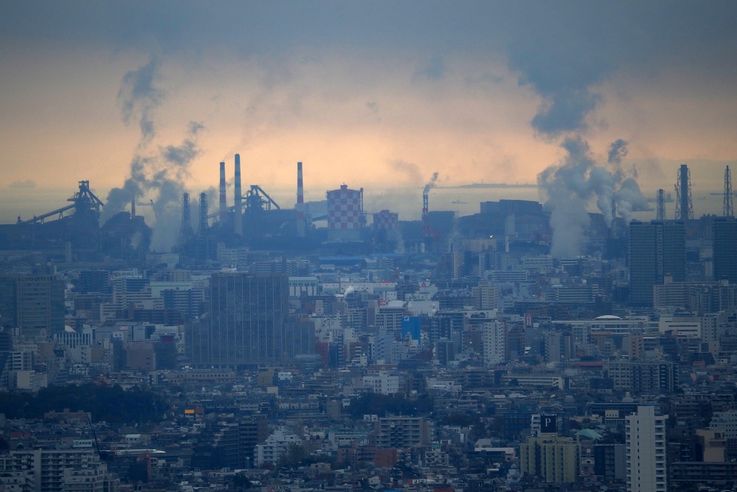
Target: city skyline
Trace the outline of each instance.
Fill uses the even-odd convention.
[[[563,490],[737,492],[737,221],[732,174],[737,167],[737,3],[724,1],[460,0],[300,0],[256,1],[146,0],[32,0],[4,4],[0,18],[0,292],[0,492],[318,491],[519,492]]]

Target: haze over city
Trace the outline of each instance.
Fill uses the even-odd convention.
[[[695,167],[694,182],[713,190],[720,188],[719,167],[737,155],[734,48],[737,38],[733,28],[734,6],[729,2],[711,2],[707,7],[693,2],[626,2],[593,7],[584,2],[541,3],[537,2],[428,2],[419,7],[413,2],[282,2],[264,4],[224,2],[216,8],[195,1],[94,5],[75,1],[58,4],[31,1],[8,4],[1,19],[0,143],[5,150],[0,167],[0,186],[73,187],[77,179],[87,178],[101,191],[118,185],[129,173],[129,163],[136,153],[159,157],[161,149],[185,142],[189,122],[201,123],[184,181],[194,188],[211,186],[217,161],[240,151],[253,181],[281,189],[293,183],[291,164],[298,159],[310,164],[311,184],[323,188],[354,179],[366,188],[421,184],[434,171],[440,171],[440,184],[484,182],[535,183],[541,170],[565,157],[560,139],[571,132],[583,136],[601,159],[612,141],[620,138],[628,141],[628,166],[637,166],[642,187],[654,191],[662,180],[673,181],[673,166],[685,161]],[[151,122],[150,135],[141,135],[140,118]]]
[[[0,414],[0,492],[235,491],[312,490],[711,492],[737,492],[737,234],[732,177],[737,161],[737,3],[731,1],[357,1],[6,1],[0,12]]]

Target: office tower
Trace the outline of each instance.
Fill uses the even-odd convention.
[[[662,233],[659,237],[658,252],[662,251],[658,259],[659,272],[658,283],[662,283],[665,277],[671,277],[674,282],[686,281],[685,228],[683,222],[669,221],[661,223]]]
[[[16,277],[16,320],[21,336],[31,338],[63,332],[65,311],[64,300],[64,281],[49,275],[28,275]]]
[[[733,218],[718,218],[714,220],[713,229],[713,271],[715,280],[727,280],[731,283],[737,283],[737,221]]]
[[[377,331],[382,334],[389,334],[395,337],[400,337],[402,321],[407,314],[406,308],[403,301],[393,301],[386,305],[378,308],[375,317],[375,326],[377,327]]]
[[[288,309],[288,276],[279,274],[215,273],[210,280],[210,293],[209,322],[200,327],[201,331],[192,342],[196,345],[193,351],[193,359],[197,363],[220,367],[230,367],[251,364],[274,362],[284,358],[286,350],[286,333]]]
[[[79,279],[76,284],[76,291],[80,293],[104,293],[110,291],[109,287],[110,275],[108,271],[102,270],[84,270],[80,272]]]
[[[652,303],[652,290],[658,279],[657,256],[657,232],[652,223],[632,222],[630,226],[629,249],[630,291],[630,303],[635,304],[641,304],[648,305]]]
[[[483,310],[497,309],[499,306],[499,301],[500,293],[497,287],[485,281],[481,281],[478,286],[472,289],[472,293],[475,299],[474,300],[477,308]]]
[[[16,276],[12,275],[2,275],[0,278],[0,327],[16,328],[17,320],[16,311],[17,307],[16,290]]]
[[[638,406],[636,414],[626,416],[625,426],[626,442],[626,452],[627,488],[628,492],[664,492],[667,488],[666,461],[666,446],[665,429],[667,416],[657,416],[653,406]]]
[[[659,222],[655,221],[647,223],[634,221],[630,225],[629,252],[630,284],[630,302],[635,305],[650,306],[653,302],[653,285],[662,284],[666,277],[670,277],[674,281],[685,281],[685,233],[683,223],[674,221]]]
[[[483,350],[484,364],[488,367],[492,367],[506,362],[506,330],[504,324],[495,320],[484,322],[483,329]]]

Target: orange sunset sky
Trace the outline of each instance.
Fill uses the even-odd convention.
[[[77,179],[89,179],[102,196],[129,176],[132,156],[142,155],[156,161],[167,146],[183,144],[190,121],[201,123],[192,158],[178,177],[188,189],[201,189],[216,185],[218,162],[241,152],[245,181],[278,188],[294,186],[294,162],[304,161],[308,188],[321,191],[342,183],[369,188],[419,186],[438,170],[442,186],[476,182],[535,183],[539,172],[562,158],[561,139],[569,133],[581,136],[604,163],[609,143],[620,138],[629,142],[625,167],[636,172],[642,189],[672,188],[678,162],[690,163],[694,184],[713,191],[720,188],[723,165],[737,160],[737,34],[728,20],[736,18],[733,2],[675,2],[591,4],[587,2],[219,2],[210,8],[201,2],[74,2],[61,7],[51,2],[13,4],[0,22],[0,188],[28,187],[74,189]],[[124,77],[148,64],[154,67],[148,85],[156,97],[134,101],[129,119],[124,116]],[[138,125],[144,111],[154,127],[152,137],[144,138]],[[550,109],[551,124],[535,125],[534,118]],[[153,163],[150,172],[167,164]]]

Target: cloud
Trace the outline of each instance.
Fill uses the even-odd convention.
[[[413,80],[418,81],[424,80],[433,81],[438,81],[444,78],[446,74],[446,66],[444,60],[439,56],[433,56],[415,71],[413,75]]]
[[[118,94],[118,100],[123,120],[128,125],[137,114],[143,144],[151,140],[155,134],[155,130],[152,113],[154,109],[160,105],[164,97],[163,92],[156,86],[156,81],[159,76],[160,65],[157,58],[152,57],[146,64],[136,69],[128,71],[123,77]]]
[[[8,189],[17,189],[28,190],[35,189],[37,185],[36,185],[35,181],[28,179],[24,180],[20,180],[11,182],[7,186]]]
[[[418,165],[414,163],[399,159],[397,160],[390,161],[390,165],[394,171],[395,171],[406,176],[408,180],[412,184],[418,184],[422,182],[422,172]]]
[[[611,143],[608,154],[608,162],[614,164],[621,164],[622,160],[627,156],[628,152],[627,142],[622,139],[618,139]]]
[[[704,92],[710,81],[732,80],[737,36],[733,21],[737,14],[737,3],[717,0],[704,3],[680,0],[628,1],[594,5],[582,0],[561,3],[541,2],[447,2],[428,0],[420,10],[415,3],[317,1],[255,2],[222,1],[216,9],[195,0],[142,2],[133,5],[105,2],[93,9],[83,0],[59,3],[30,0],[7,5],[0,20],[0,40],[4,52],[29,60],[52,45],[56,54],[79,52],[79,47],[94,47],[116,59],[156,52],[148,64],[131,71],[121,86],[120,105],[126,121],[139,125],[143,135],[152,135],[167,123],[155,117],[165,96],[160,86],[159,65],[185,67],[186,77],[196,70],[209,71],[210,67],[257,65],[257,69],[244,75],[243,86],[255,78],[284,98],[265,107],[259,93],[243,90],[238,99],[223,100],[223,105],[255,100],[259,122],[246,121],[243,131],[249,144],[262,136],[266,121],[283,137],[288,126],[304,124],[304,80],[291,68],[300,64],[321,69],[332,64],[344,67],[344,71],[324,76],[319,87],[327,93],[321,100],[327,117],[347,91],[356,96],[351,102],[353,112],[381,90],[382,127],[403,109],[395,101],[424,97],[423,103],[449,109],[443,123],[461,120],[470,127],[485,122],[480,114],[458,118],[448,99],[460,100],[468,91],[457,82],[475,78],[460,69],[462,65],[477,67],[477,73],[497,73],[489,66],[502,59],[513,73],[505,72],[505,78],[515,78],[539,107],[535,114],[523,113],[536,133],[557,140],[572,132],[588,132],[596,111],[606,103],[602,85],[616,73],[640,74],[645,79],[669,66],[677,68],[673,81],[683,72],[705,74],[703,83],[691,86]],[[405,135],[381,135],[389,148],[377,161],[400,155],[410,161],[428,163],[426,156],[400,148]],[[419,110],[414,117],[404,117],[404,127],[426,129],[430,123]],[[490,163],[491,151],[467,152],[460,158]],[[448,156],[467,142],[462,136],[443,143]],[[503,89],[486,82],[485,89],[499,98]],[[364,78],[359,84],[350,72],[362,65]],[[638,135],[627,134],[634,153],[639,147]],[[443,129],[437,125],[424,138],[430,142]],[[517,141],[515,152],[521,156],[527,149]],[[211,78],[211,87],[219,88],[223,79]],[[94,74],[96,66],[76,73]],[[478,128],[478,132],[490,133],[497,128]],[[433,83],[413,84],[413,75],[419,80]],[[294,141],[283,142],[284,147],[294,146]],[[360,136],[378,132],[373,128]],[[405,70],[391,70],[400,64]]]

